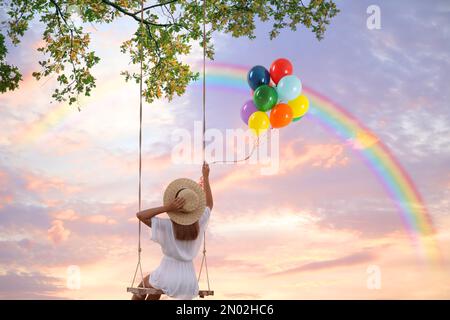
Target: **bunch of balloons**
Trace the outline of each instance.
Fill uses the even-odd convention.
[[[266,131],[270,126],[273,128],[282,128],[293,122],[297,121],[305,115],[309,107],[309,99],[304,95],[302,95],[302,84],[299,78],[293,74],[293,68],[291,62],[286,59],[281,58],[276,60],[271,64],[270,71],[262,66],[255,66],[248,71],[247,80],[253,94],[253,99],[246,102],[241,109],[241,119],[258,135]],[[271,115],[266,115],[269,110]]]

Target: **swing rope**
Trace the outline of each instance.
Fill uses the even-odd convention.
[[[142,39],[139,43],[140,71],[139,92],[139,167],[138,190],[138,208],[140,213],[142,206],[142,135],[143,101],[143,60]],[[206,0],[203,0],[203,97],[202,101],[203,127],[203,139],[202,144],[203,162],[205,162],[205,148],[206,142],[205,138],[206,126],[206,21]],[[138,228],[138,260],[131,285],[127,290],[133,293],[137,293],[141,294],[141,290],[135,290],[134,286],[137,273],[140,273],[142,281],[142,289],[146,289],[142,267],[141,260],[141,254],[142,250],[141,243],[142,223],[139,219]],[[212,295],[213,293],[210,288],[210,284],[206,254],[206,230],[203,234],[204,239],[203,244],[203,255],[198,277],[198,281],[199,283],[204,265],[207,279],[208,290],[199,292],[200,297],[204,297],[204,295]],[[141,0],[141,5],[140,28],[142,33],[143,28],[144,12],[144,0]]]
[[[142,39],[139,43],[140,69],[139,94],[139,160],[138,195],[138,209],[140,213],[142,206],[142,201],[141,197],[142,193],[142,135],[143,101],[142,97],[143,85],[143,66]],[[141,235],[142,223],[139,219],[138,228],[138,260],[132,282],[131,287],[134,287],[134,285],[137,273],[140,272],[143,286],[145,289],[145,284],[144,277],[142,269],[141,260],[141,254],[142,250],[141,245]],[[141,0],[141,6],[140,27],[142,33],[143,27],[144,0]]]
[[[205,163],[205,157],[206,141],[205,137],[206,127],[206,0],[203,0],[203,75],[202,98],[202,153],[203,163]],[[203,243],[202,260],[197,281],[200,282],[201,274],[202,274],[203,266],[205,266],[205,270],[207,281],[208,291],[211,291],[210,286],[209,275],[207,266],[206,245],[206,229],[203,233]]]

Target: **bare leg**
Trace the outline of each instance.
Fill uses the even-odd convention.
[[[130,299],[133,300],[145,300],[146,298],[146,296],[144,295],[133,294],[132,298]]]
[[[144,300],[146,299],[146,295],[133,294],[131,300]],[[138,287],[142,287],[142,282],[141,282]]]
[[[133,294],[132,299],[133,300],[159,300],[161,296],[161,294],[153,294],[143,295]],[[145,288],[154,288],[150,285],[149,280],[149,275],[147,275],[144,279],[145,284]],[[141,282],[138,287],[144,287],[142,281]]]
[[[161,296],[161,294],[157,293],[159,294],[148,294],[146,298],[146,300],[159,300]],[[147,275],[144,279],[145,283],[145,286],[148,288],[153,288],[149,282],[149,276],[151,275]]]

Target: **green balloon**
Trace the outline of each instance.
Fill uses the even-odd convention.
[[[302,116],[292,119],[292,122],[295,122],[301,119],[302,118],[304,117]]]
[[[278,95],[276,89],[267,85],[261,85],[255,90],[253,98],[255,104],[258,110],[264,112],[268,111],[273,108],[273,106],[277,103],[278,97]]]

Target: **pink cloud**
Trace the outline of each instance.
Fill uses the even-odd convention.
[[[71,131],[70,136],[58,135],[50,135],[45,138],[43,142],[46,145],[45,152],[53,156],[55,155],[62,156],[77,152],[81,152],[86,150],[93,145],[90,137],[86,135],[79,132]]]
[[[231,268],[235,271],[248,272],[252,273],[264,271],[265,269],[264,265],[259,263],[248,261],[244,259],[231,259],[221,256],[212,256],[208,258],[208,266],[212,268],[223,269],[227,269]]]
[[[375,257],[374,253],[368,252],[357,252],[359,253],[352,254],[339,258],[327,260],[313,262],[301,265],[302,266],[292,268],[282,271],[270,274],[270,275],[274,276],[283,275],[288,275],[302,272],[315,271],[339,267],[345,267],[365,263],[372,261]]]
[[[7,176],[5,172],[1,171],[0,172],[0,185],[6,185],[7,183]]]
[[[64,210],[60,210],[56,211],[51,214],[54,219],[61,221],[80,221],[92,224],[103,224],[110,225],[117,224],[116,220],[105,215],[98,214],[94,215],[82,216],[73,209],[66,209]],[[111,211],[114,211],[114,207]],[[133,219],[136,220],[136,218]]]
[[[52,226],[48,229],[47,234],[49,239],[55,244],[59,244],[67,240],[71,232],[67,229],[64,226],[64,225],[63,221],[59,220],[55,220],[52,222]]]
[[[54,212],[52,214],[53,217],[58,220],[62,220],[73,221],[79,219],[79,215],[73,210],[72,209],[68,209],[66,210],[62,210]]]
[[[350,160],[345,153],[345,146],[341,144],[307,144],[302,148],[298,148],[299,141],[294,141],[283,147],[281,154],[282,159],[281,166],[283,172],[294,170],[304,166],[320,167],[321,168],[328,169],[333,167],[346,166]]]
[[[303,146],[304,140],[295,140],[282,147],[280,154],[280,172],[276,175],[279,177],[285,174],[291,174],[293,171],[308,167],[328,169],[336,167],[340,167],[347,166],[349,162],[349,158],[346,153],[344,144],[307,144]],[[214,180],[214,190],[219,191],[233,188],[236,186],[251,182],[255,180],[267,180],[269,177],[261,176],[260,171],[261,167],[256,165],[248,165],[245,169],[233,170],[226,174]],[[257,188],[264,184],[256,185],[252,182],[252,189]]]
[[[117,222],[117,221],[104,215],[94,215],[84,218],[85,222],[86,221],[93,224],[105,224],[109,225],[116,224]]]
[[[135,153],[130,153],[126,152],[122,153],[113,153],[104,150],[100,150],[101,153],[97,161],[101,162],[104,169],[114,172],[116,175],[127,176],[136,174],[138,169],[138,160]],[[143,172],[155,172],[160,173],[168,168],[172,165],[171,156],[170,154],[154,155],[155,154],[144,153],[142,156],[142,166]]]
[[[2,208],[6,205],[12,203],[14,199],[13,195],[8,192],[7,187],[9,183],[9,179],[6,173],[0,170],[0,190],[3,194],[0,193],[0,209]]]
[[[0,209],[4,207],[4,206],[13,202],[13,196],[11,195],[0,195]]]
[[[2,284],[0,288],[0,298],[5,299],[54,299],[59,297],[57,295],[62,287],[62,279],[46,275],[40,272],[32,272],[9,271],[0,274],[0,283]]]
[[[261,299],[261,295],[259,294],[253,293],[238,292],[234,293],[228,293],[223,295],[228,299]]]
[[[65,194],[73,194],[81,190],[79,187],[70,185],[65,183],[62,179],[49,177],[39,176],[33,173],[27,173],[23,176],[26,182],[26,187],[28,190],[36,192],[41,194],[43,193],[47,193],[51,191],[59,191]]]
[[[62,205],[64,201],[59,199],[51,199],[45,198],[47,199],[42,199],[42,203],[49,208],[54,208],[58,207]]]
[[[38,85],[38,81],[32,76],[32,71],[28,72],[30,73],[23,74],[23,80],[19,84],[19,88],[20,92],[27,92],[31,94],[19,94],[17,90],[15,91],[10,91],[2,94],[2,98],[6,103],[6,105],[12,108],[18,108],[22,104],[33,101],[37,97],[43,100],[43,96],[39,95],[39,90],[42,91],[42,87]]]
[[[213,185],[215,192],[232,188],[237,185],[243,183],[248,182],[258,177],[259,170],[257,173],[256,171],[258,167],[254,168],[252,167],[245,170],[236,170],[229,172],[231,173],[226,174],[221,177],[214,180]]]

